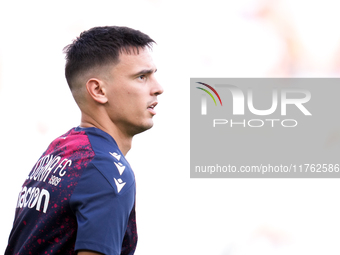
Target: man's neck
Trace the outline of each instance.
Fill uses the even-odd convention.
[[[124,155],[125,156],[131,148],[132,142],[132,137],[120,131],[120,130],[115,124],[107,122],[100,123],[98,122],[94,119],[87,115],[83,113],[82,116],[80,126],[85,128],[88,127],[95,127],[111,135],[116,142],[120,150]]]

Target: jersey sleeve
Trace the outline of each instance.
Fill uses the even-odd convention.
[[[82,176],[70,200],[70,205],[72,210],[76,216],[78,226],[75,247],[75,251],[80,250],[89,250],[99,252],[105,254],[120,255],[122,244],[127,227],[131,210],[133,206],[133,201],[134,191],[132,187],[125,187],[124,192],[117,192],[117,190],[113,185],[113,180],[109,179],[91,163],[84,171]]]

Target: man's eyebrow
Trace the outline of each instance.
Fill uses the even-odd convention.
[[[143,70],[142,70],[134,75],[134,76],[138,76],[147,74],[151,74],[157,71],[157,69],[145,69]]]

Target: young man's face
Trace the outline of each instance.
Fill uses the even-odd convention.
[[[155,107],[157,103],[157,96],[163,93],[163,89],[157,81],[155,77],[156,67],[153,61],[149,50],[147,49],[139,49],[139,54],[134,53],[128,54],[124,53],[120,54],[119,61],[111,70],[111,73],[107,88],[108,96],[107,110],[112,122],[122,131],[130,135],[134,135],[144,131],[152,127],[153,123],[152,117],[156,114]]]

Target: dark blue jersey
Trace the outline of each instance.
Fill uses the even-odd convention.
[[[135,218],[135,180],[133,171],[111,136],[97,128],[82,128],[78,127],[71,130],[64,135],[54,140],[36,163],[23,185],[19,194],[14,222],[5,255],[16,254],[76,254],[76,250],[89,250],[107,254],[133,254],[135,250],[137,241],[137,234]]]

